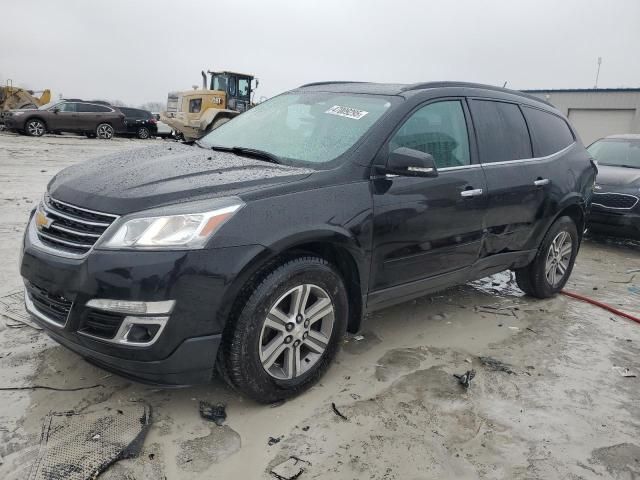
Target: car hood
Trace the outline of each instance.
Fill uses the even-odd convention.
[[[163,144],[104,156],[66,168],[56,175],[49,184],[48,193],[55,199],[78,206],[107,213],[124,214],[187,201],[241,194],[253,190],[296,180],[311,174],[313,170],[274,164],[225,152],[218,152],[177,143]]]
[[[600,185],[630,187],[640,187],[640,169],[629,168],[612,166],[599,164],[598,167],[598,173],[596,183]]]

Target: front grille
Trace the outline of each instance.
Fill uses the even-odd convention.
[[[595,193],[593,196],[592,203],[602,207],[614,209],[632,209],[638,202],[638,197],[629,194],[609,193]]]
[[[61,202],[46,196],[42,204],[42,208],[49,221],[48,226],[38,226],[37,231],[39,239],[44,243],[55,248],[70,251],[77,254],[82,254],[88,252],[106,230],[118,217],[114,215],[92,211]]]
[[[124,318],[124,315],[113,313],[94,310],[89,310],[82,323],[82,327],[78,330],[82,333],[93,336],[106,339],[112,339],[117,332]]]
[[[71,301],[60,295],[54,294],[27,281],[25,285],[30,299],[36,309],[50,320],[55,323],[61,326],[65,325],[68,316],[72,305]]]

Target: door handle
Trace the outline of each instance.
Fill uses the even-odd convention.
[[[547,179],[538,178],[538,179],[534,181],[534,185],[537,186],[544,186],[549,184],[551,180]]]
[[[459,194],[463,197],[472,197],[481,196],[483,193],[483,189],[466,189],[468,190],[464,190]]]

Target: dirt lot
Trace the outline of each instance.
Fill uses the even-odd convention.
[[[334,366],[316,387],[298,398],[273,407],[257,405],[230,392],[219,380],[208,386],[168,390],[133,383],[96,368],[50,340],[44,333],[11,319],[20,313],[21,280],[18,271],[21,236],[28,213],[41,195],[50,177],[59,169],[93,156],[128,148],[143,148],[148,142],[129,140],[100,141],[70,136],[33,139],[4,133],[0,135],[0,256],[0,307],[10,313],[0,317],[0,422],[0,478],[26,479],[40,440],[42,422],[49,411],[82,411],[98,405],[116,409],[134,400],[146,401],[153,408],[152,423],[140,457],[118,462],[101,475],[100,479],[275,478],[269,471],[293,455],[304,469],[300,479],[543,479],[640,478],[640,378],[623,377],[612,367],[625,366],[640,374],[640,325],[563,296],[545,302],[522,297],[507,273],[375,313],[367,320],[362,337],[348,337]],[[640,243],[588,241],[584,244],[568,289],[588,295],[640,315]],[[228,418],[222,427],[201,419],[198,412],[198,401],[226,402]],[[452,375],[474,367],[478,374],[465,391]],[[54,391],[42,389],[5,390],[36,385],[64,388],[93,387],[75,391]],[[346,419],[339,417],[332,409],[333,402]]]

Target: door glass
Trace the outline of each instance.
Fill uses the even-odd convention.
[[[91,112],[95,112],[94,107],[92,104],[76,104],[77,106],[77,111],[83,113]]]
[[[430,104],[413,113],[410,117],[394,135],[389,145],[390,152],[403,146],[433,155],[437,168],[455,167],[470,164],[469,144],[467,128],[463,109],[460,101],[444,101]]]
[[[189,102],[189,113],[199,113],[201,110],[202,101],[201,97],[196,99],[191,99]]]
[[[480,155],[482,163],[489,163],[532,158],[531,142],[526,123],[518,105],[504,102],[480,100],[471,100],[471,111],[478,139]]]
[[[238,81],[238,96],[241,97],[247,97],[249,93],[249,80],[245,78],[239,78]]]
[[[76,103],[63,103],[58,106],[60,112],[75,112],[77,111],[76,107]]]

